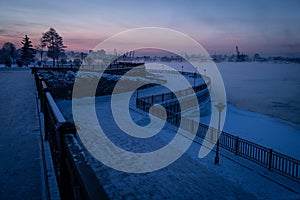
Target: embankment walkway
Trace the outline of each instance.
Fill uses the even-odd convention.
[[[0,152],[0,199],[43,199],[43,180],[41,148],[41,142],[40,129],[36,101],[35,86],[34,79],[29,69],[9,69],[1,68],[0,71]]]

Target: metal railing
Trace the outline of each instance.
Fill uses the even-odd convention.
[[[170,92],[159,94],[148,96],[140,97],[136,99],[138,99],[151,104],[152,105],[158,103],[160,103],[176,99],[176,95],[178,97],[182,97],[186,96],[199,92],[206,90],[210,84],[210,79],[208,79],[207,83],[204,83],[200,85],[195,86],[192,88],[185,89],[176,91],[177,92]],[[139,103],[138,101],[137,103]]]
[[[49,142],[52,159],[55,170],[56,178],[60,193],[61,199],[108,199],[108,198],[100,183],[91,167],[88,163],[86,158],[79,144],[76,134],[76,129],[74,124],[66,121],[56,104],[50,92],[50,90],[40,76],[38,72],[34,72],[38,92],[38,96],[40,100],[41,111],[44,117],[45,138],[43,139]]]
[[[286,155],[277,152],[247,140],[238,137],[223,131],[222,132],[219,138],[219,143],[221,147],[237,155],[252,161],[270,170],[272,170],[282,175],[298,182],[300,182],[300,161],[296,159]],[[165,108],[167,115],[167,121],[175,125],[180,125],[178,124],[183,123],[183,129],[189,132],[193,133],[195,128],[194,124],[199,122],[181,116],[178,101],[173,101],[172,105],[163,103],[167,100],[174,99],[176,95],[168,93],[151,96],[138,98],[136,100],[136,107],[144,111],[149,112],[150,107],[159,102]],[[217,136],[217,130],[204,124],[199,123],[197,134],[198,137],[204,139],[207,133],[210,135],[210,138]],[[160,109],[155,109],[155,105],[150,113],[158,117],[163,116]],[[166,98],[167,95],[170,98]],[[183,120],[181,123],[180,119]]]

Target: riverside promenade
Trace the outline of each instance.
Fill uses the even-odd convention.
[[[0,199],[44,199],[43,184],[42,158],[41,153],[41,141],[39,121],[36,100],[36,93],[34,79],[29,69],[20,69],[14,68],[10,69],[4,68],[0,68],[0,122]]]
[[[77,170],[73,177],[80,177],[81,182],[90,184],[80,184],[65,179],[63,186],[70,185],[79,191],[80,187],[91,192],[98,192],[95,199],[101,199],[102,191],[96,190],[92,187],[83,187],[87,185],[92,186],[91,176],[96,175],[97,182],[101,183],[109,198],[114,199],[229,199],[299,199],[300,184],[272,172],[241,157],[236,157],[223,149],[220,149],[221,165],[214,165],[212,161],[215,155],[213,151],[203,159],[199,159],[196,155],[202,142],[200,137],[181,158],[171,165],[157,172],[142,174],[133,174],[121,172],[109,168],[87,156],[78,149],[78,143],[74,136],[65,133],[64,140],[68,142],[63,149],[68,150],[70,156],[66,158],[72,165],[68,166],[63,162],[61,166],[64,172],[73,172]],[[34,79],[29,69],[5,68],[0,68],[0,76],[1,92],[0,101],[1,105],[0,111],[0,199],[46,199],[52,190],[48,192],[49,178],[49,171],[47,166],[43,167],[43,162],[41,150],[41,146],[45,147],[45,141],[41,145],[41,138],[38,113],[36,102],[36,93]],[[128,140],[119,140],[118,130],[110,126],[110,122],[106,121],[108,130],[117,141],[128,145]],[[109,108],[108,101],[102,101],[96,107],[100,110]],[[72,107],[63,104],[71,101],[60,101],[52,104],[58,103],[62,110]],[[140,110],[133,113],[137,120],[143,119],[144,114]],[[165,144],[166,140],[158,140],[161,145]],[[95,173],[87,173],[87,169],[91,169]],[[47,171],[47,178],[44,177],[44,171]],[[63,196],[62,199],[71,199]],[[153,143],[147,144],[152,147]],[[68,113],[66,109],[63,113]]]

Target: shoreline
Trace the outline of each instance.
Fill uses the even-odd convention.
[[[257,112],[246,110],[241,109],[232,104],[228,101],[226,112],[226,116],[223,128],[222,130],[231,134],[258,144],[284,154],[295,158],[300,160],[300,154],[299,154],[297,141],[299,141],[300,137],[300,125],[284,120]],[[204,124],[209,125],[210,121],[210,115],[206,116],[201,116],[200,122]],[[191,112],[188,116],[184,116],[189,118],[194,119],[195,115],[194,117]]]

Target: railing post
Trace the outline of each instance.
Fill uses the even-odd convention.
[[[273,155],[273,151],[271,148],[269,151],[269,163],[268,168],[270,171],[272,167]]]
[[[44,113],[46,108],[46,93],[50,91],[49,88],[45,87],[42,87],[41,89],[40,104],[41,109],[40,107],[40,109],[42,113]]]
[[[239,137],[236,137],[235,142],[235,155],[238,155],[239,145]]]
[[[45,136],[44,140],[48,140],[49,138],[49,116],[50,112],[47,107],[46,93],[50,91],[47,87],[45,83],[43,82],[41,77],[40,76],[39,77],[37,72],[37,74],[37,78],[38,90],[40,102],[40,109],[41,113],[43,113],[44,118],[43,122],[44,121]]]
[[[299,163],[296,163],[296,177],[299,181],[300,183],[300,178],[298,172],[299,174],[298,168],[299,170]]]
[[[41,98],[42,92],[42,78],[41,78],[39,73],[35,73],[37,74],[36,78],[37,78],[36,82],[38,93],[38,97]]]
[[[34,73],[35,83],[36,83],[36,87],[38,94],[38,98],[40,98],[40,91],[39,78],[39,74],[36,70]]]
[[[57,129],[57,139],[59,140],[57,146],[58,144],[58,152],[59,156],[57,169],[58,169],[57,175],[59,188],[60,188],[60,192],[62,197],[62,199],[66,199],[73,198],[69,195],[73,195],[73,191],[72,187],[73,183],[70,181],[72,180],[70,176],[66,159],[67,150],[66,149],[64,141],[64,138],[66,134],[71,134],[75,135],[76,133],[76,128],[74,124],[69,122],[60,123]]]
[[[175,114],[176,125],[180,124],[179,123],[179,118],[178,114]]]

